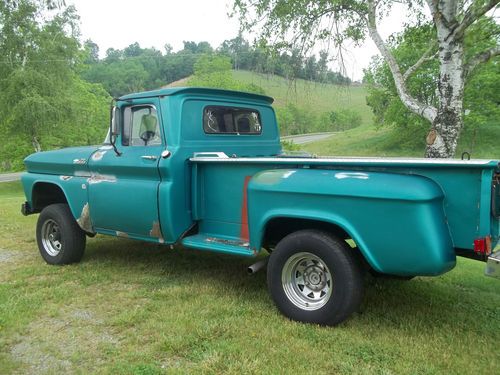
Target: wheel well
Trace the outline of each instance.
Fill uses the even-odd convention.
[[[57,185],[50,183],[40,182],[35,184],[33,188],[32,196],[32,200],[33,208],[34,212],[41,212],[43,208],[49,205],[57,203],[67,203],[67,200],[61,188]]]
[[[321,230],[330,233],[343,240],[350,239],[351,237],[344,229],[337,225],[331,223],[318,220],[295,218],[280,217],[278,218],[274,218],[269,221],[266,226],[262,243],[264,248],[273,248],[281,239],[290,234],[299,230],[312,229]]]

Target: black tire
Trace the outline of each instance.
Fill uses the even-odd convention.
[[[79,262],[83,256],[86,243],[86,236],[75,220],[67,204],[53,204],[44,208],[39,216],[36,229],[37,244],[41,255],[46,262],[50,264],[57,265],[67,264]]]
[[[280,241],[270,256],[267,271],[267,278],[269,291],[277,307],[284,315],[293,320],[324,325],[335,325],[342,322],[358,309],[361,303],[363,294],[363,271],[353,251],[346,242],[324,232],[316,230],[301,230],[288,235]],[[316,290],[307,289],[305,283],[310,287]],[[317,290],[324,286],[324,290]],[[296,268],[292,265],[297,262]],[[311,290],[311,294],[306,295]]]

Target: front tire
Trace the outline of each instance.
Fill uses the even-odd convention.
[[[353,252],[347,243],[327,233],[316,230],[301,230],[287,236],[280,241],[270,256],[267,271],[268,288],[275,303],[280,311],[286,316],[293,320],[324,325],[336,325],[348,318],[352,313],[358,309],[362,299],[363,291],[363,274],[362,269]]]
[[[37,224],[36,233],[38,247],[41,255],[46,262],[50,264],[57,265],[67,264],[79,262],[83,256],[86,242],[86,236],[75,220],[67,204],[53,204],[44,208],[39,216]]]

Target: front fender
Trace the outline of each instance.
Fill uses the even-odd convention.
[[[36,185],[40,183],[52,184],[60,188],[64,195],[74,217],[85,232],[94,232],[90,224],[88,205],[87,180],[88,176],[65,176],[31,173],[30,172],[22,174],[21,179],[26,198],[31,207],[34,207],[33,202],[33,192]]]
[[[248,187],[249,225],[251,248],[260,248],[267,223],[271,220],[281,217],[322,221],[339,226],[354,240],[367,261],[376,271],[397,275],[434,275],[444,273],[455,266],[455,257],[453,246],[443,207],[444,196],[441,188],[433,181],[423,176],[394,174],[390,173],[309,169],[282,169],[259,172],[251,180]]]

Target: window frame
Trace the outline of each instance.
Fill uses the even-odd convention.
[[[121,145],[125,147],[146,147],[161,146],[165,143],[163,138],[160,120],[159,112],[154,104],[143,104],[126,105],[121,107],[119,113],[120,113],[119,118],[121,126],[120,125],[121,133]],[[129,120],[132,126],[133,113],[133,108],[137,107],[142,108],[150,108],[154,109],[158,123],[158,126],[161,143],[160,144],[136,145],[131,144],[133,126],[129,127],[129,133],[126,138],[126,144],[125,141],[125,125],[126,117],[124,112],[128,109],[130,109],[130,115]]]
[[[202,112],[202,127],[205,134],[210,135],[236,136],[261,136],[263,131],[263,127],[262,118],[261,114],[259,110],[255,108],[251,108],[235,106],[223,105],[215,105],[211,104],[203,107]],[[234,132],[207,132],[205,125],[205,114],[207,109],[212,108],[230,109],[236,111],[244,111],[253,112],[257,113],[258,121],[260,125],[260,132],[248,132],[240,133],[236,131]],[[232,115],[233,119],[234,124],[234,115]]]

